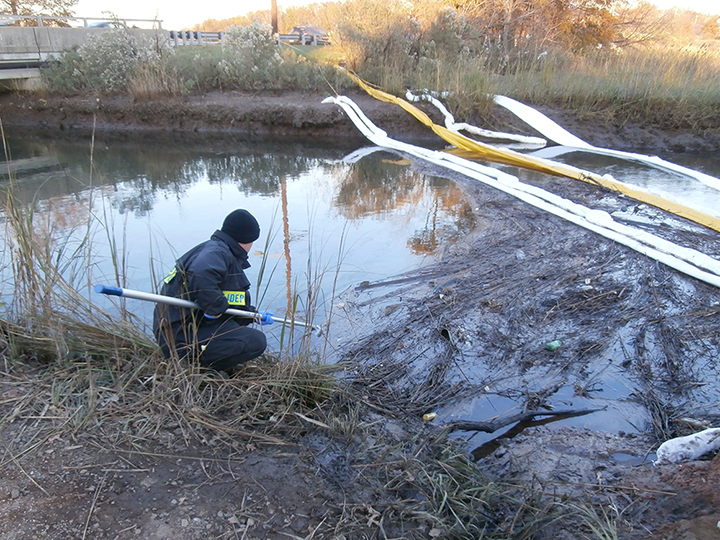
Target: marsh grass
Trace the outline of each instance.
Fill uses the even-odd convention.
[[[81,268],[86,259],[86,249],[91,250],[89,231],[80,231],[80,236],[73,240],[68,237],[57,239],[51,222],[39,223],[32,205],[24,206],[14,197],[12,180],[4,194],[6,256],[9,261],[5,278],[9,280],[9,291],[3,291],[7,299],[3,320],[8,345],[16,356],[34,357],[38,360],[64,359],[87,355],[100,357],[136,355],[152,351],[154,347],[146,336],[138,330],[137,321],[130,317],[115,322],[109,315],[93,307],[81,294],[78,287],[85,275]]]
[[[503,94],[528,103],[571,109],[587,120],[612,123],[620,127],[628,121],[652,123],[664,128],[688,129],[698,133],[716,128],[720,107],[720,49],[714,41],[698,41],[688,45],[669,40],[630,47],[607,47],[579,52],[556,45],[519,50],[509,54],[499,54],[498,43],[491,43],[461,19],[442,9],[426,28],[402,18],[394,19],[391,10],[382,32],[373,20],[368,29],[343,25],[330,47],[277,46],[267,26],[260,23],[228,30],[224,46],[186,46],[173,49],[156,42],[140,43],[119,30],[80,48],[70,50],[44,72],[47,89],[65,94],[126,92],[139,101],[215,90],[320,92],[341,94],[353,85],[337,64],[346,65],[366,80],[391,93],[402,96],[407,88],[451,93],[447,105],[458,118],[488,117],[493,105],[487,94]]]
[[[163,66],[157,63],[139,65],[129,83],[129,92],[136,101],[140,101],[153,99],[163,96],[178,96],[182,94],[183,90],[183,83],[173,68]]]
[[[470,54],[441,51],[434,55],[417,54],[413,57],[383,65],[359,62],[355,70],[361,77],[387,91],[402,96],[407,88],[449,93],[447,106],[457,118],[488,117],[493,105],[487,94],[502,94],[535,106],[550,106],[574,111],[583,119],[622,126],[629,121],[653,124],[665,129],[685,129],[698,133],[717,128],[720,111],[720,48],[710,43],[682,45],[673,42],[576,54],[562,49],[547,49],[526,57],[508,67],[483,50]],[[365,44],[366,54],[372,56],[369,50],[382,49],[381,44]]]
[[[642,48],[625,50],[589,56],[570,56],[566,54],[551,53],[538,60],[536,68],[492,79],[491,88],[494,93],[509,95],[519,100],[538,105],[551,105],[577,111],[580,115],[621,126],[628,121],[653,123],[666,128],[681,128],[699,132],[716,127],[720,106],[720,49],[694,46],[647,46]]]
[[[617,507],[613,504],[606,508],[604,505],[596,505],[575,503],[568,505],[568,509],[578,515],[589,531],[589,534],[584,534],[583,537],[592,540],[617,540],[619,536],[617,522],[619,514]]]

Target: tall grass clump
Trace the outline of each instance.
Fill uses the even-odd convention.
[[[457,66],[457,60],[470,49],[466,33],[469,28],[453,9],[440,9],[436,19],[426,27],[420,19],[414,16],[410,4],[368,1],[343,3],[344,14],[339,24],[337,35],[338,45],[344,53],[348,66],[364,78],[391,92],[402,92],[409,87],[425,87],[436,90],[443,76],[440,72],[442,66]]]
[[[716,128],[720,109],[720,49],[684,46],[679,47],[650,45],[631,49],[599,52],[593,55],[569,56],[565,53],[551,53],[540,59],[535,70],[519,72],[507,77],[492,79],[495,90],[529,103],[551,105],[575,110],[586,117],[621,125],[628,121],[652,123],[666,128],[687,129],[698,132]]]
[[[422,19],[412,8],[411,4],[384,3],[367,0],[343,3],[344,14],[337,33],[339,46],[347,60],[347,65],[362,77],[386,91],[402,96],[407,88],[449,93],[448,104],[454,113],[464,116],[479,108],[485,110],[491,106],[488,96],[491,70],[489,71],[490,54],[485,38],[476,32],[467,19],[450,7],[425,6]],[[367,16],[364,11],[371,11],[372,17]]]
[[[41,220],[32,204],[26,206],[16,199],[11,181],[10,187],[3,192],[3,212],[5,216],[4,238],[8,263],[4,270],[4,294],[7,298],[2,317],[11,351],[15,357],[33,358],[45,362],[72,360],[89,357],[120,360],[151,353],[155,348],[148,336],[140,330],[141,325],[129,315],[117,321],[92,305],[83,293],[87,271],[87,250],[92,250],[92,232],[81,225],[71,233],[57,233],[51,219]]]

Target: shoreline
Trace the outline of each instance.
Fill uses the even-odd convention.
[[[246,140],[263,140],[268,138],[288,140],[305,140],[309,137],[332,144],[340,141],[361,142],[366,140],[338,106],[321,102],[328,95],[296,92],[285,92],[277,94],[251,94],[234,91],[223,92],[218,91],[205,94],[134,102],[130,96],[76,96],[68,97],[37,93],[0,93],[0,118],[7,134],[17,135],[17,130],[50,136],[89,136],[93,131],[118,135],[193,136],[213,138],[230,137]],[[657,154],[714,152],[720,150],[720,128],[702,135],[680,130],[668,130],[657,126],[626,123],[619,127],[583,118],[574,111],[537,107],[542,112],[575,135],[598,147]],[[346,92],[374,123],[398,140],[422,142],[426,145],[442,147],[446,144],[423,125],[397,106],[379,101],[361,91]],[[497,106],[489,120],[473,118],[466,120],[484,128],[535,136],[539,134],[508,112]],[[437,123],[442,124],[444,120],[435,108],[425,102],[418,105]]]

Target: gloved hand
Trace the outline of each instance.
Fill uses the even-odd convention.
[[[261,325],[269,325],[274,323],[274,320],[272,319],[273,313],[268,311],[265,311],[262,315],[262,316],[260,320]]]

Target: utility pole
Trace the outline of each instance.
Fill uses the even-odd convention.
[[[271,0],[271,22],[273,34],[279,34],[278,27],[278,17],[277,4],[277,0]]]

